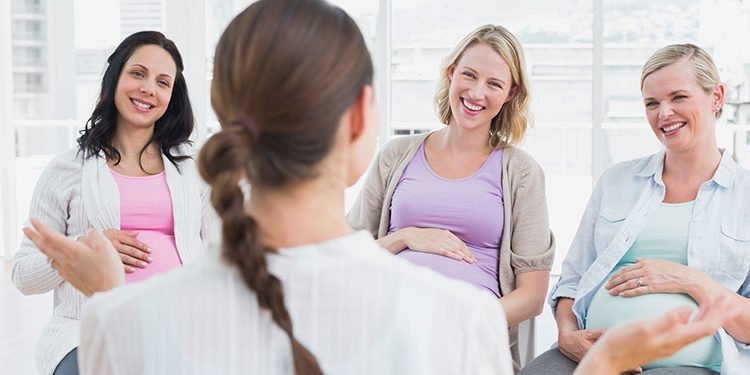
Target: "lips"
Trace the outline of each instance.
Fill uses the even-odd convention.
[[[132,98],[130,100],[134,105],[136,108],[142,111],[149,111],[155,107],[153,104],[140,100]]]
[[[684,122],[674,122],[672,123],[666,124],[660,127],[660,131],[661,130],[663,134],[668,136],[673,134],[683,127],[688,123]]]
[[[461,98],[461,102],[466,109],[470,112],[478,112],[486,108],[482,106],[477,104],[475,104],[470,102],[465,99]]]

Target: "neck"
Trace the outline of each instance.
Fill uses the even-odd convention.
[[[144,128],[140,128],[132,126],[125,126],[119,121],[112,142],[113,146],[119,151],[123,159],[137,158],[143,148],[153,135],[153,127]],[[146,152],[158,151],[159,145],[152,142],[147,149]]]
[[[489,144],[489,126],[472,129],[467,129],[459,127],[453,119],[450,124],[437,132],[436,144],[441,150],[452,153],[480,152],[485,154],[491,151]]]
[[[701,183],[712,178],[720,162],[722,155],[715,142],[707,142],[706,145],[682,152],[667,150],[665,158],[663,175],[678,181],[700,180]]]
[[[345,217],[344,196],[344,186],[334,186],[324,178],[320,177],[313,180],[286,187],[253,187],[248,207],[248,211],[258,223],[263,242],[275,248],[291,247],[325,241],[351,233],[351,229],[348,225]]]

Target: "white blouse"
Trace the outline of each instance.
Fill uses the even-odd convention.
[[[387,253],[364,231],[325,242],[285,249],[267,257],[270,271],[281,279],[296,338],[315,355],[326,374],[512,374],[506,322],[502,308],[492,295],[461,281],[447,279],[431,270],[410,264]],[[83,374],[293,374],[290,343],[286,335],[272,320],[268,310],[259,308],[254,293],[247,288],[237,269],[222,260],[218,248],[213,248],[199,261],[163,275],[157,275],[146,281],[95,295],[88,303],[83,315],[78,361]]]

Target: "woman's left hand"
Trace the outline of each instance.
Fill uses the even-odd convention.
[[[623,268],[613,275],[605,286],[610,295],[616,296],[629,297],[652,293],[688,293],[692,288],[701,283],[705,276],[702,272],[694,268],[670,261],[651,259],[637,259],[635,264]]]

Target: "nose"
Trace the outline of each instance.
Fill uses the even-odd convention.
[[[155,94],[155,85],[154,83],[147,80],[142,83],[140,90],[141,92],[149,95],[152,96]]]
[[[671,117],[674,113],[670,105],[668,104],[661,104],[659,108],[659,119],[661,120],[665,120]]]
[[[477,100],[482,98],[484,94],[484,84],[478,81],[475,81],[471,86],[468,91],[469,95],[472,100]]]

